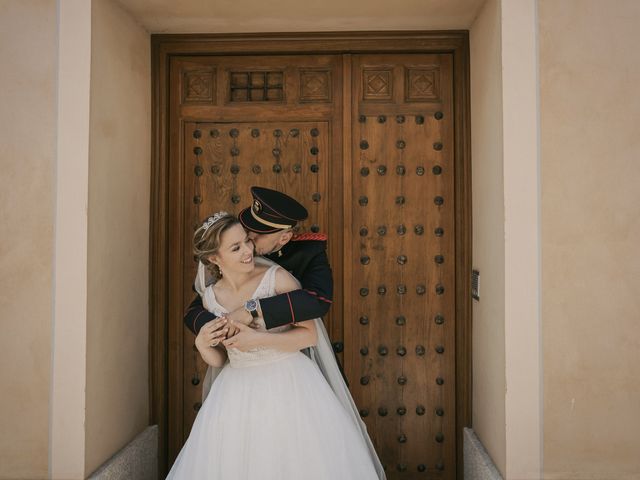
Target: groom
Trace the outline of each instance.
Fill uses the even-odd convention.
[[[256,255],[261,255],[277,263],[294,275],[301,283],[301,289],[270,297],[247,301],[244,306],[229,313],[227,317],[231,324],[249,325],[255,317],[263,317],[267,330],[280,326],[320,317],[327,313],[332,302],[333,282],[326,252],[327,238],[325,234],[308,233],[294,236],[292,229],[298,222],[307,218],[308,212],[298,201],[282,193],[271,189],[254,186],[251,190],[253,201],[251,207],[245,208],[239,215],[240,222],[248,232],[249,238],[254,242]],[[184,318],[185,325],[196,335],[205,324],[215,319],[215,315],[204,309],[201,297],[197,295],[186,311]],[[241,327],[241,331],[234,343],[234,347],[244,351],[242,331],[246,330]]]

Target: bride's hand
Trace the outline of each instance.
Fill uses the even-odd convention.
[[[227,348],[234,348],[243,351],[247,351],[253,349],[262,345],[263,341],[263,332],[259,332],[243,324],[232,324],[231,327],[235,326],[237,333],[222,342]]]
[[[228,321],[226,317],[220,317],[209,322],[201,328],[196,338],[195,343],[199,351],[206,351],[205,349],[216,347],[221,341],[225,339],[229,329],[227,326]]]

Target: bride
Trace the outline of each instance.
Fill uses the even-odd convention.
[[[187,440],[167,478],[187,480],[209,479],[230,480],[377,480],[385,478],[384,472],[335,361],[323,323],[319,318],[266,331],[262,318],[256,318],[257,328],[229,325],[224,315],[250,300],[271,296],[300,288],[297,280],[278,265],[253,256],[253,245],[237,218],[221,211],[205,222],[194,234],[194,250],[200,261],[195,285],[205,307],[219,317],[203,327],[196,338],[196,346],[209,368],[203,394],[204,401]],[[229,332],[237,328],[244,334],[252,336],[252,344],[260,346],[246,351],[233,348],[233,337],[222,343]],[[209,284],[207,272],[213,273],[213,283]]]

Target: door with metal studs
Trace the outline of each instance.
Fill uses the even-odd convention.
[[[169,64],[170,99],[169,234],[171,240],[169,302],[183,310],[193,298],[192,284],[197,267],[190,249],[194,229],[211,213],[221,210],[237,213],[251,202],[249,187],[256,185],[277,189],[297,198],[309,211],[309,219],[298,226],[296,232],[326,232],[336,291],[333,307],[325,322],[356,402],[390,479],[456,478],[455,369],[455,246],[453,146],[452,59],[450,54],[387,54],[383,55],[175,56]],[[178,353],[169,364],[169,462],[177,456],[200,406],[201,384],[206,369],[194,346],[194,336],[184,328],[179,314],[170,315],[169,344]]]

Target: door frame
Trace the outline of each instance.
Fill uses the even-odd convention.
[[[462,428],[471,426],[472,333],[471,282],[472,237],[471,196],[471,165],[469,47],[469,31],[398,31],[394,32],[346,32],[247,34],[187,34],[177,35],[159,34],[151,36],[152,68],[152,134],[150,228],[149,364],[150,423],[159,426],[158,458],[160,473],[166,472],[169,368],[169,349],[181,347],[168,344],[168,286],[170,245],[168,239],[169,90],[169,64],[171,56],[218,55],[336,54],[365,53],[450,53],[453,57],[453,84],[454,134],[456,257],[455,261],[456,355],[456,449],[458,478],[462,478],[463,467]],[[350,154],[350,146],[346,146],[345,155]],[[350,82],[344,82],[345,88],[350,88]],[[345,105],[344,109],[351,109],[351,105]]]

